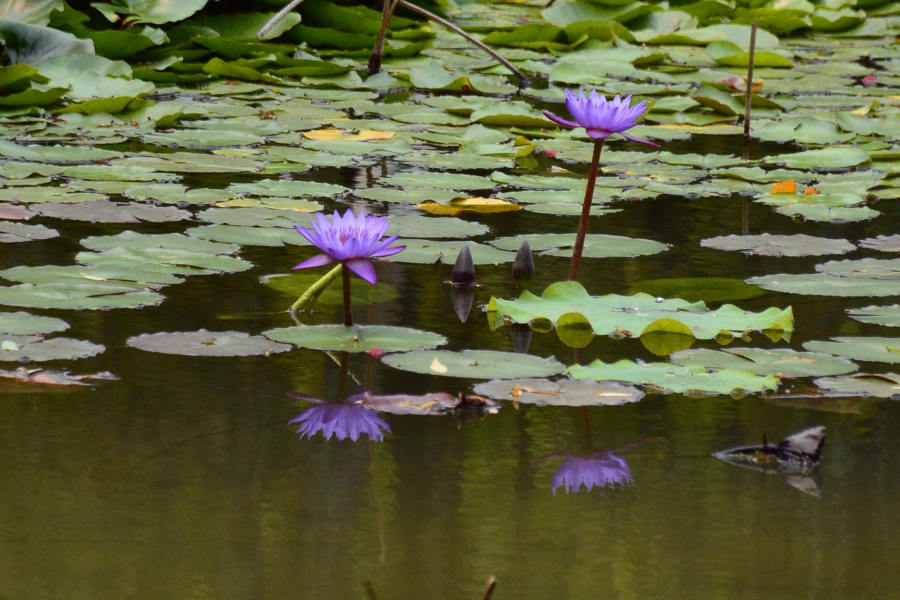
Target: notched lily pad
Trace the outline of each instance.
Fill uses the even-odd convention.
[[[770,308],[760,313],[744,311],[733,305],[725,305],[714,311],[708,309],[703,302],[692,303],[681,299],[662,300],[641,292],[632,296],[609,295],[597,297],[591,296],[578,282],[559,282],[549,286],[540,297],[526,291],[516,300],[510,301],[493,297],[488,306],[488,311],[496,311],[496,317],[518,323],[527,323],[541,318],[556,324],[562,316],[568,313],[580,314],[587,318],[597,335],[622,334],[626,332],[637,338],[652,323],[661,319],[671,319],[685,324],[697,339],[713,339],[723,331],[741,333],[749,330],[789,332],[794,330],[792,309]]]
[[[103,199],[75,204],[50,204],[34,206],[33,210],[44,216],[63,219],[104,223],[137,223],[144,221],[157,223],[178,221],[190,218],[189,212],[172,207],[160,207],[136,203],[118,203]]]
[[[348,327],[343,325],[319,325],[315,326],[300,325],[292,327],[273,329],[263,333],[267,338],[280,342],[288,343],[304,348],[332,351],[363,352],[371,350],[381,350],[387,352],[403,352],[420,348],[433,348],[448,342],[443,336],[430,332],[401,327],[356,325]]]
[[[55,238],[59,236],[58,231],[46,227],[42,225],[29,225],[4,221],[0,221],[0,243],[17,243],[50,239]]]
[[[852,318],[862,322],[876,324],[885,326],[900,327],[900,305],[895,304],[888,306],[873,306],[857,309],[852,309],[848,310],[848,314]]]
[[[700,242],[700,246],[729,251],[742,251],[746,254],[765,256],[815,256],[833,254],[842,254],[855,250],[855,245],[845,240],[821,238],[800,234],[787,236],[781,235],[762,234],[760,235],[734,235],[705,239]]]
[[[866,337],[837,337],[829,341],[809,341],[804,344],[805,349],[815,352],[820,352],[848,358],[854,360],[889,363],[900,363],[900,338]]]
[[[856,371],[856,365],[850,361],[827,354],[808,352],[798,352],[788,349],[733,348],[719,351],[706,349],[685,350],[673,353],[670,357],[671,362],[684,366],[697,365],[713,370],[718,369],[729,369],[747,371],[760,375],[774,375],[792,377],[839,375]]]
[[[31,315],[31,314],[20,311],[15,313],[7,312],[0,312],[0,334],[15,335],[32,335],[65,331],[69,326],[65,321],[55,318]]]
[[[599,406],[618,405],[640,401],[646,395],[637,388],[613,382],[600,383],[590,380],[577,380],[563,379],[556,381],[536,378],[512,379],[499,379],[477,384],[474,388],[475,393],[499,400],[507,400],[525,404],[561,406]]]
[[[103,352],[106,347],[85,341],[68,338],[59,338],[45,339],[40,336],[0,336],[0,360],[9,361],[30,361],[41,362],[55,360],[71,360],[91,357]]]
[[[666,245],[655,241],[618,236],[595,234],[586,236],[582,257],[600,258],[613,257],[634,257],[659,253],[668,249]],[[523,235],[496,239],[488,242],[493,246],[502,250],[515,251],[527,240],[533,251],[548,256],[571,257],[576,238],[576,234],[537,234],[535,235]]]
[[[758,392],[777,389],[779,381],[775,375],[759,376],[747,371],[725,369],[710,371],[699,365],[685,367],[666,363],[650,363],[640,364],[627,360],[621,360],[615,363],[609,364],[597,360],[587,366],[575,365],[566,370],[574,379],[593,379],[597,381],[623,381],[652,387],[656,391],[670,391],[676,393],[693,393],[730,394],[736,392]]]
[[[874,374],[861,373],[855,375],[840,377],[826,377],[815,380],[816,385],[821,389],[846,395],[861,396],[890,399],[900,399],[900,375],[892,373]]]
[[[561,373],[566,368],[554,358],[541,358],[525,354],[486,350],[465,350],[461,352],[427,350],[388,355],[381,361],[397,369],[425,374],[478,379],[513,379],[529,376],[538,376],[547,377]]]
[[[158,304],[164,300],[164,296],[152,291],[136,290],[132,286],[108,282],[96,282],[86,281],[82,283],[60,283],[35,285],[28,283],[0,288],[0,304],[10,306],[33,308],[102,310],[116,308],[136,308]]]
[[[290,351],[292,346],[274,342],[262,336],[233,331],[219,332],[212,332],[202,329],[195,332],[187,332],[144,334],[129,338],[126,342],[128,346],[151,352],[191,356],[257,356]]]

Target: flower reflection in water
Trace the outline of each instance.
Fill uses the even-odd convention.
[[[570,456],[560,464],[552,480],[552,491],[554,495],[559,487],[564,487],[567,494],[571,492],[576,494],[583,484],[589,492],[596,486],[601,488],[606,487],[614,487],[618,484],[625,486],[633,481],[630,469],[626,461],[621,457],[611,453],[598,453],[592,456],[586,457]]]
[[[390,426],[374,412],[363,407],[360,403],[365,393],[351,396],[339,403],[331,403],[323,400],[292,394],[292,397],[303,399],[316,405],[305,410],[289,422],[289,424],[299,424],[297,431],[301,438],[310,438],[320,431],[327,440],[334,436],[341,440],[348,438],[356,442],[362,434],[367,434],[372,441],[383,441],[385,432],[391,433]]]

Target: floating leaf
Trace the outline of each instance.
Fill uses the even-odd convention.
[[[292,346],[273,342],[262,336],[255,336],[237,331],[212,332],[202,329],[195,332],[188,332],[144,334],[128,338],[126,342],[128,346],[151,352],[191,356],[256,356],[289,351]]]
[[[822,389],[844,395],[867,396],[879,398],[894,399],[900,398],[900,375],[892,373],[868,374],[863,373],[844,377],[826,377],[815,380],[816,385]]]
[[[758,392],[777,389],[779,379],[773,375],[761,377],[747,371],[725,369],[710,371],[701,366],[689,366],[685,367],[664,363],[653,363],[639,364],[624,359],[610,365],[597,359],[588,366],[574,365],[566,371],[576,379],[593,379],[597,381],[624,381],[678,393],[689,393],[693,392],[723,394],[729,394],[737,392]]]
[[[0,243],[12,243],[25,242],[50,239],[60,236],[56,230],[48,228],[42,225],[29,225],[0,221]]]
[[[685,366],[693,365],[702,366],[708,369],[728,369],[746,371],[759,375],[775,375],[789,377],[798,377],[836,375],[850,373],[856,370],[856,365],[848,360],[825,354],[810,352],[798,352],[787,349],[734,348],[719,351],[704,349],[685,350],[671,354],[670,359],[673,363]]]
[[[56,318],[37,316],[20,311],[15,313],[5,312],[0,312],[0,334],[26,336],[64,331],[70,327],[66,322]]]
[[[632,257],[658,253],[667,250],[667,246],[658,242],[643,239],[597,234],[586,235],[583,253],[583,257],[590,258],[623,257]],[[575,234],[539,234],[529,235],[522,235],[495,239],[488,242],[493,246],[502,250],[518,250],[524,241],[528,241],[533,251],[542,255],[566,257],[571,257],[575,241]]]
[[[438,241],[411,239],[404,239],[403,244],[407,248],[402,252],[389,258],[393,262],[421,264],[432,264],[436,263],[453,264],[463,247],[469,247],[474,264],[500,264],[514,261],[515,253],[499,250],[495,248],[473,242],[459,241]]]
[[[447,204],[443,204],[433,201],[427,201],[416,205],[417,208],[431,214],[442,215],[455,215],[464,212],[474,212],[483,213],[506,212],[521,210],[522,206],[499,199],[478,197],[468,198],[460,197],[450,200]]]
[[[849,309],[848,313],[850,317],[859,321],[867,323],[871,323],[885,326],[900,327],[900,305],[892,305],[888,306],[872,306],[856,309]]]
[[[813,273],[811,274],[783,274],[753,277],[747,280],[747,283],[758,286],[766,290],[807,295],[854,297],[877,297],[900,295],[900,281],[895,281],[834,276],[823,273]]]
[[[527,323],[536,319],[546,319],[555,324],[564,313],[580,313],[588,319],[597,335],[608,335],[626,331],[637,337],[653,322],[659,319],[670,318],[686,324],[697,339],[713,339],[722,331],[742,333],[749,330],[770,330],[793,331],[793,320],[791,308],[783,310],[771,308],[761,313],[745,312],[732,305],[726,305],[714,311],[708,310],[703,302],[693,303],[682,300],[659,300],[647,294],[636,294],[632,296],[609,295],[600,297],[590,296],[578,282],[558,282],[548,287],[540,298],[527,291],[514,301],[491,298],[488,311],[496,311],[497,318],[509,319],[517,323]]]
[[[645,394],[637,388],[617,383],[607,382],[599,383],[589,380],[579,380],[561,379],[556,381],[536,378],[498,379],[477,384],[474,388],[474,393],[500,400],[506,400],[524,404],[534,404],[540,406],[614,406],[641,401]]]
[[[292,327],[274,329],[264,332],[265,336],[273,340],[292,344],[304,348],[335,351],[362,352],[378,349],[388,352],[402,352],[420,348],[432,348],[447,343],[446,338],[437,334],[403,327],[354,325],[349,327],[342,325],[320,325],[314,326],[300,325]]]
[[[74,220],[105,223],[137,223],[144,221],[156,223],[178,221],[190,218],[191,213],[172,207],[159,207],[150,205],[134,203],[117,203],[102,199],[74,204],[56,203],[37,206],[32,209],[44,216],[68,220]]]
[[[553,358],[541,358],[525,354],[485,350],[465,350],[460,352],[444,351],[432,351],[424,350],[390,355],[383,358],[382,362],[397,369],[425,374],[438,374],[455,377],[478,379],[513,379],[529,376],[549,376],[561,373],[565,367]],[[430,367],[435,361],[447,370],[439,373]]]
[[[814,150],[809,150],[797,153],[776,155],[767,157],[764,162],[772,164],[780,164],[789,168],[806,169],[832,169],[856,166],[869,161],[869,154],[860,148],[850,147],[834,147]]]
[[[705,239],[700,242],[701,246],[720,250],[733,251],[739,250],[749,255],[772,256],[816,256],[832,254],[844,254],[856,249],[855,245],[845,240],[812,237],[804,234],[799,234],[788,236],[780,235],[762,234],[760,235],[734,235]]]
[[[896,235],[888,236],[880,235],[876,237],[864,239],[859,242],[861,247],[886,252],[900,252],[900,235]]]
[[[4,305],[33,308],[60,309],[77,309],[100,310],[116,308],[137,308],[160,303],[165,298],[154,292],[140,290],[136,291],[132,286],[110,283],[86,281],[82,283],[61,283],[34,285],[26,283],[14,286],[0,287],[0,304]]]
[[[290,274],[278,274],[261,277],[261,282],[268,287],[297,298],[307,291],[307,289],[321,278],[322,274],[318,272],[305,270]],[[398,292],[396,288],[382,281],[378,281],[374,286],[359,278],[353,277],[351,281],[351,298],[353,303],[357,304],[380,303],[392,301],[398,297]],[[316,301],[316,305],[343,305],[343,291],[340,284],[335,284],[325,289]]]
[[[0,349],[0,361],[40,362],[58,360],[71,360],[91,357],[103,352],[106,347],[85,341],[66,338],[58,338],[46,339],[40,336],[4,336],[2,339],[4,343],[9,342],[4,349]]]
[[[804,344],[805,349],[815,352],[820,352],[862,361],[892,363],[900,363],[900,338],[864,337],[837,337],[830,341],[809,341]]]

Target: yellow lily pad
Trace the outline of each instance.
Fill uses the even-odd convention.
[[[416,205],[419,209],[432,214],[441,215],[454,215],[466,211],[485,213],[515,211],[524,208],[520,205],[496,198],[473,197],[473,198],[460,197],[452,199],[448,204],[440,204],[430,200]]]
[[[324,141],[361,141],[384,140],[391,139],[396,136],[396,132],[369,130],[356,131],[332,128],[309,131],[303,133],[304,137],[315,140]]]

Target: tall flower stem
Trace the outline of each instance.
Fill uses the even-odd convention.
[[[588,222],[590,214],[595,185],[599,170],[599,161],[603,146],[603,139],[596,139],[594,147],[590,171],[583,203],[583,208],[573,251],[573,255],[568,278],[569,281],[577,281],[578,273],[587,231]]]
[[[343,277],[344,325],[349,327],[353,325],[352,316],[351,291],[351,274],[350,269],[344,268],[342,271]]]
[[[342,265],[339,264],[307,289],[289,309],[289,312],[300,310],[313,303],[321,294],[340,274],[343,269]]]

